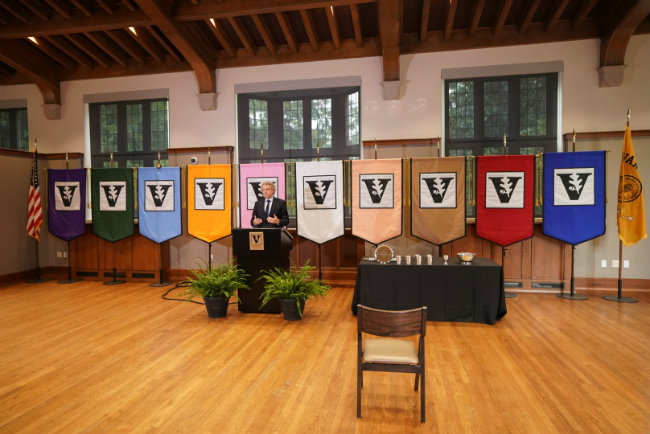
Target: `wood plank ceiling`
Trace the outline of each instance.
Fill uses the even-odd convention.
[[[332,0],[326,1],[262,0],[0,0],[0,85],[35,83],[41,91],[45,104],[61,105],[60,81],[193,70],[201,94],[216,97],[215,70],[220,68],[373,56],[382,56],[384,83],[399,83],[399,55],[406,54],[596,38],[601,40],[600,66],[622,71],[627,43],[634,33],[649,33],[650,0]]]

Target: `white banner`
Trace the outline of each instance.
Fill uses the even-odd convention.
[[[321,244],[338,237],[344,235],[343,182],[343,161],[326,161],[324,162],[296,162],[297,232],[299,236],[312,240],[316,243]]]

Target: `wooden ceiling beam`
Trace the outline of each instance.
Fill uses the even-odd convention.
[[[199,105],[202,110],[216,110],[216,75],[214,65],[209,62],[205,49],[184,26],[186,23],[179,23],[174,19],[171,5],[164,5],[160,2],[152,0],[135,0],[138,6],[166,36],[192,66],[196,78],[199,91]]]
[[[333,44],[336,49],[341,49],[341,43],[339,31],[336,16],[334,11],[334,7],[330,5],[330,6],[325,7],[325,12],[327,19],[330,32],[332,39]]]
[[[10,24],[0,27],[0,39],[10,39],[25,38],[29,36],[43,36],[67,34],[81,33],[93,31],[103,31],[126,28],[130,26],[144,26],[154,24],[142,11],[130,12],[123,8],[111,15],[109,15],[102,11],[98,11],[94,16],[85,16],[76,11],[71,11],[71,17],[68,19],[62,16],[52,16],[49,21],[41,23],[19,24]]]
[[[285,16],[282,12],[275,12],[275,16],[280,26],[288,46],[292,53],[297,53],[298,51],[295,36],[291,27],[288,23]]]
[[[113,8],[109,5],[107,1],[103,0],[96,0],[97,2],[104,11],[110,15],[112,15],[114,12]]]
[[[89,69],[93,69],[93,61],[82,51],[75,45],[70,42],[63,36],[44,36],[45,39],[52,44],[83,66]]]
[[[642,22],[648,19],[648,12],[650,9],[650,0],[636,0],[630,4],[628,8],[615,8],[613,13],[608,14],[608,21],[610,26],[604,37],[601,38],[600,51],[600,68],[599,70],[601,86],[618,86],[622,83],[624,66],[625,55],[628,44],[631,37]]]
[[[64,35],[66,38],[98,63],[106,68],[110,68],[112,64],[111,58],[90,40],[82,34],[78,34],[74,35]]]
[[[350,4],[350,10],[352,21],[355,38],[355,43],[357,47],[361,47],[363,44],[363,35],[362,31],[360,18],[357,6],[356,4]]]
[[[128,10],[132,12],[136,11],[137,7],[135,6],[131,0],[122,0],[122,3],[126,6]]]
[[[175,60],[180,62],[182,59],[173,45],[169,43],[169,42],[165,37],[161,35],[156,27],[152,26],[148,26],[147,28],[149,32],[158,42]]]
[[[380,35],[383,64],[383,81],[388,82],[400,81],[400,75],[399,47],[400,39],[400,11],[399,0],[379,0],[379,15]]]
[[[78,64],[71,58],[67,54],[63,52],[44,38],[37,38],[37,44],[34,46],[37,48],[68,70],[73,71],[77,68]]]
[[[425,41],[427,37],[428,33],[428,25],[430,16],[431,0],[423,0],[422,5],[420,23],[420,40]]]
[[[45,2],[64,18],[69,19],[71,16],[71,10],[69,4],[61,0],[45,0]]]
[[[597,2],[597,0],[583,0],[579,7],[579,8],[572,22],[574,27],[579,27],[587,17]]]
[[[232,42],[224,30],[221,24],[216,18],[212,20],[207,20],[208,27],[209,27],[215,36],[226,53],[231,57],[235,57],[236,51],[234,47]]]
[[[450,39],[453,31],[454,21],[455,23],[455,17],[457,9],[458,1],[450,1],[447,6],[447,14],[445,22],[444,35],[445,39]]]
[[[81,0],[70,0],[83,14],[89,17],[92,16],[92,13]]]
[[[468,31],[469,35],[472,36],[476,31],[478,29],[483,12],[485,4],[485,0],[475,0],[473,7],[472,16]]]
[[[277,12],[299,11],[311,9],[325,8],[341,6],[348,6],[352,4],[377,3],[377,0],[346,0],[314,1],[278,0],[269,1],[249,0],[202,0],[200,4],[196,5],[189,4],[188,2],[180,2],[176,11],[175,18],[180,21],[194,21],[203,20],[211,18],[224,18],[257,14],[273,14]]]
[[[140,64],[145,64],[146,60],[146,54],[144,50],[130,38],[127,34],[128,30],[110,30],[105,33],[113,40],[113,41],[125,51],[134,59]]]
[[[529,27],[541,3],[541,0],[533,0],[528,6],[520,22],[519,21],[518,29],[520,34],[525,34]]]
[[[250,37],[244,26],[240,25],[236,17],[232,17],[228,16],[227,20],[233,28],[243,46],[247,53],[251,56],[255,56],[255,47],[254,47]]]
[[[502,0],[499,10],[496,23],[494,27],[493,34],[495,36],[499,36],[503,30],[505,23],[509,13],[512,6],[513,0]]]
[[[0,10],[0,24],[4,25],[8,24],[9,20],[9,16],[8,15],[4,10]]]
[[[103,50],[115,61],[123,66],[127,66],[128,62],[127,55],[121,47],[119,46],[103,32],[88,32],[83,34],[88,38],[95,44]]]
[[[277,49],[276,44],[271,35],[268,27],[261,16],[257,14],[253,14],[251,17],[255,25],[257,30],[260,34],[267,48],[271,54],[277,54]]]
[[[27,77],[36,84],[42,95],[45,106],[51,105],[60,106],[61,102],[60,83],[56,76],[56,64],[40,52],[28,42],[11,40],[12,41],[4,41],[0,46],[0,60],[21,74]],[[48,116],[47,107],[43,107],[46,111],[46,116]]]
[[[22,4],[29,9],[32,13],[40,18],[44,21],[48,21],[50,17],[48,9],[43,7],[43,4],[38,4],[33,0],[22,0]]]
[[[4,7],[10,13],[24,23],[29,23],[30,19],[29,11],[26,10],[24,6],[17,2],[13,1],[4,0],[0,0],[0,6]]]
[[[313,51],[318,51],[319,49],[320,42],[315,30],[313,19],[309,11],[305,9],[301,9],[299,12],[309,40],[311,47]]]
[[[165,54],[163,49],[159,45],[156,40],[149,32],[147,28],[142,27],[135,28],[137,35],[131,34],[132,38],[142,47],[155,59],[160,63],[164,63]]]
[[[569,0],[559,0],[555,2],[552,14],[549,15],[545,23],[545,31],[551,31],[555,25],[556,26],[569,3]]]

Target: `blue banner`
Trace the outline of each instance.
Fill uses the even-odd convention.
[[[605,166],[605,151],[588,151],[584,152],[544,153],[544,189],[543,228],[544,234],[571,244],[575,245],[605,234],[605,215],[606,211],[605,196],[606,173]]]
[[[181,198],[180,167],[172,167],[154,168],[141,166],[138,170],[138,207],[139,229],[140,234],[158,243],[166,241],[182,234],[181,219]]]

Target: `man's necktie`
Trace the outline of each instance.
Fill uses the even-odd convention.
[[[265,213],[265,217],[267,217],[269,216],[270,206],[271,201],[272,200],[268,199],[266,201]]]

